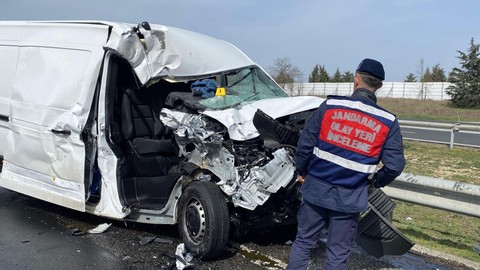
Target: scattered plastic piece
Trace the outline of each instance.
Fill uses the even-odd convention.
[[[149,244],[153,242],[157,243],[172,244],[173,244],[174,241],[170,239],[162,238],[161,238],[157,236],[151,236],[153,237],[148,236],[146,237],[141,237],[141,240],[139,241],[140,245],[144,245]]]
[[[193,256],[189,253],[186,251],[184,243],[182,243],[177,246],[175,254],[176,256],[176,266],[178,270],[182,270],[187,267],[193,265],[190,263],[193,258]]]
[[[480,254],[480,244],[476,243],[478,244],[473,244],[473,248],[474,252],[478,254],[479,256]]]
[[[156,238],[156,236],[152,236],[154,237],[142,237],[140,241],[139,242],[141,246],[142,244],[142,246],[153,242]]]
[[[411,221],[414,220],[410,217],[406,217],[405,220],[407,221]]]
[[[89,233],[93,234],[97,234],[105,232],[112,224],[113,223],[105,223],[98,225],[96,228],[88,230]]]
[[[285,242],[285,245],[291,245],[293,242],[290,240],[289,240]]]
[[[83,235],[86,233],[82,231],[78,228],[74,228],[70,230],[69,229],[70,234],[74,236],[78,236]]]
[[[175,254],[168,252],[163,252],[159,254],[162,256],[168,257],[168,259],[167,260],[163,260],[165,264],[161,266],[160,270],[161,269],[175,269],[176,267],[176,261],[177,257]],[[186,270],[185,268],[184,270]]]
[[[174,241],[170,239],[156,237],[154,241],[156,243],[172,244],[174,243]]]
[[[22,240],[21,243],[29,243],[31,241],[29,240]]]

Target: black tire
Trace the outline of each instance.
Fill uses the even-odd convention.
[[[183,192],[180,199],[178,207],[178,224],[180,235],[185,244],[186,250],[196,256],[206,259],[216,257],[223,253],[229,239],[230,223],[228,208],[220,188],[211,182],[203,182],[195,181],[188,185]]]

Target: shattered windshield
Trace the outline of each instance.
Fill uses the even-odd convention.
[[[226,96],[217,96],[199,101],[202,105],[210,109],[221,109],[235,106],[243,102],[249,102],[264,99],[283,97],[289,96],[263,71],[257,67],[250,67],[233,72],[225,75],[226,92]]]

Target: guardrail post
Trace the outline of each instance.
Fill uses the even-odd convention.
[[[450,144],[449,148],[452,149],[454,145],[454,134],[459,131],[459,127],[460,123],[454,123],[451,129],[450,136]]]

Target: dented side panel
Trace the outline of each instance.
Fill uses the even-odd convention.
[[[88,26],[45,23],[32,23],[24,22],[14,26],[17,31],[17,40],[4,40],[0,37],[0,44],[8,44],[8,48],[15,48],[18,53],[13,83],[8,85],[12,88],[1,90],[11,92],[8,115],[9,119],[6,134],[1,140],[5,140],[4,159],[7,164],[2,173],[1,185],[26,194],[85,212],[84,166],[85,158],[85,149],[81,134],[90,110],[104,52],[101,45],[105,43],[108,36],[108,27],[104,25]],[[89,38],[85,39],[86,34]]]

